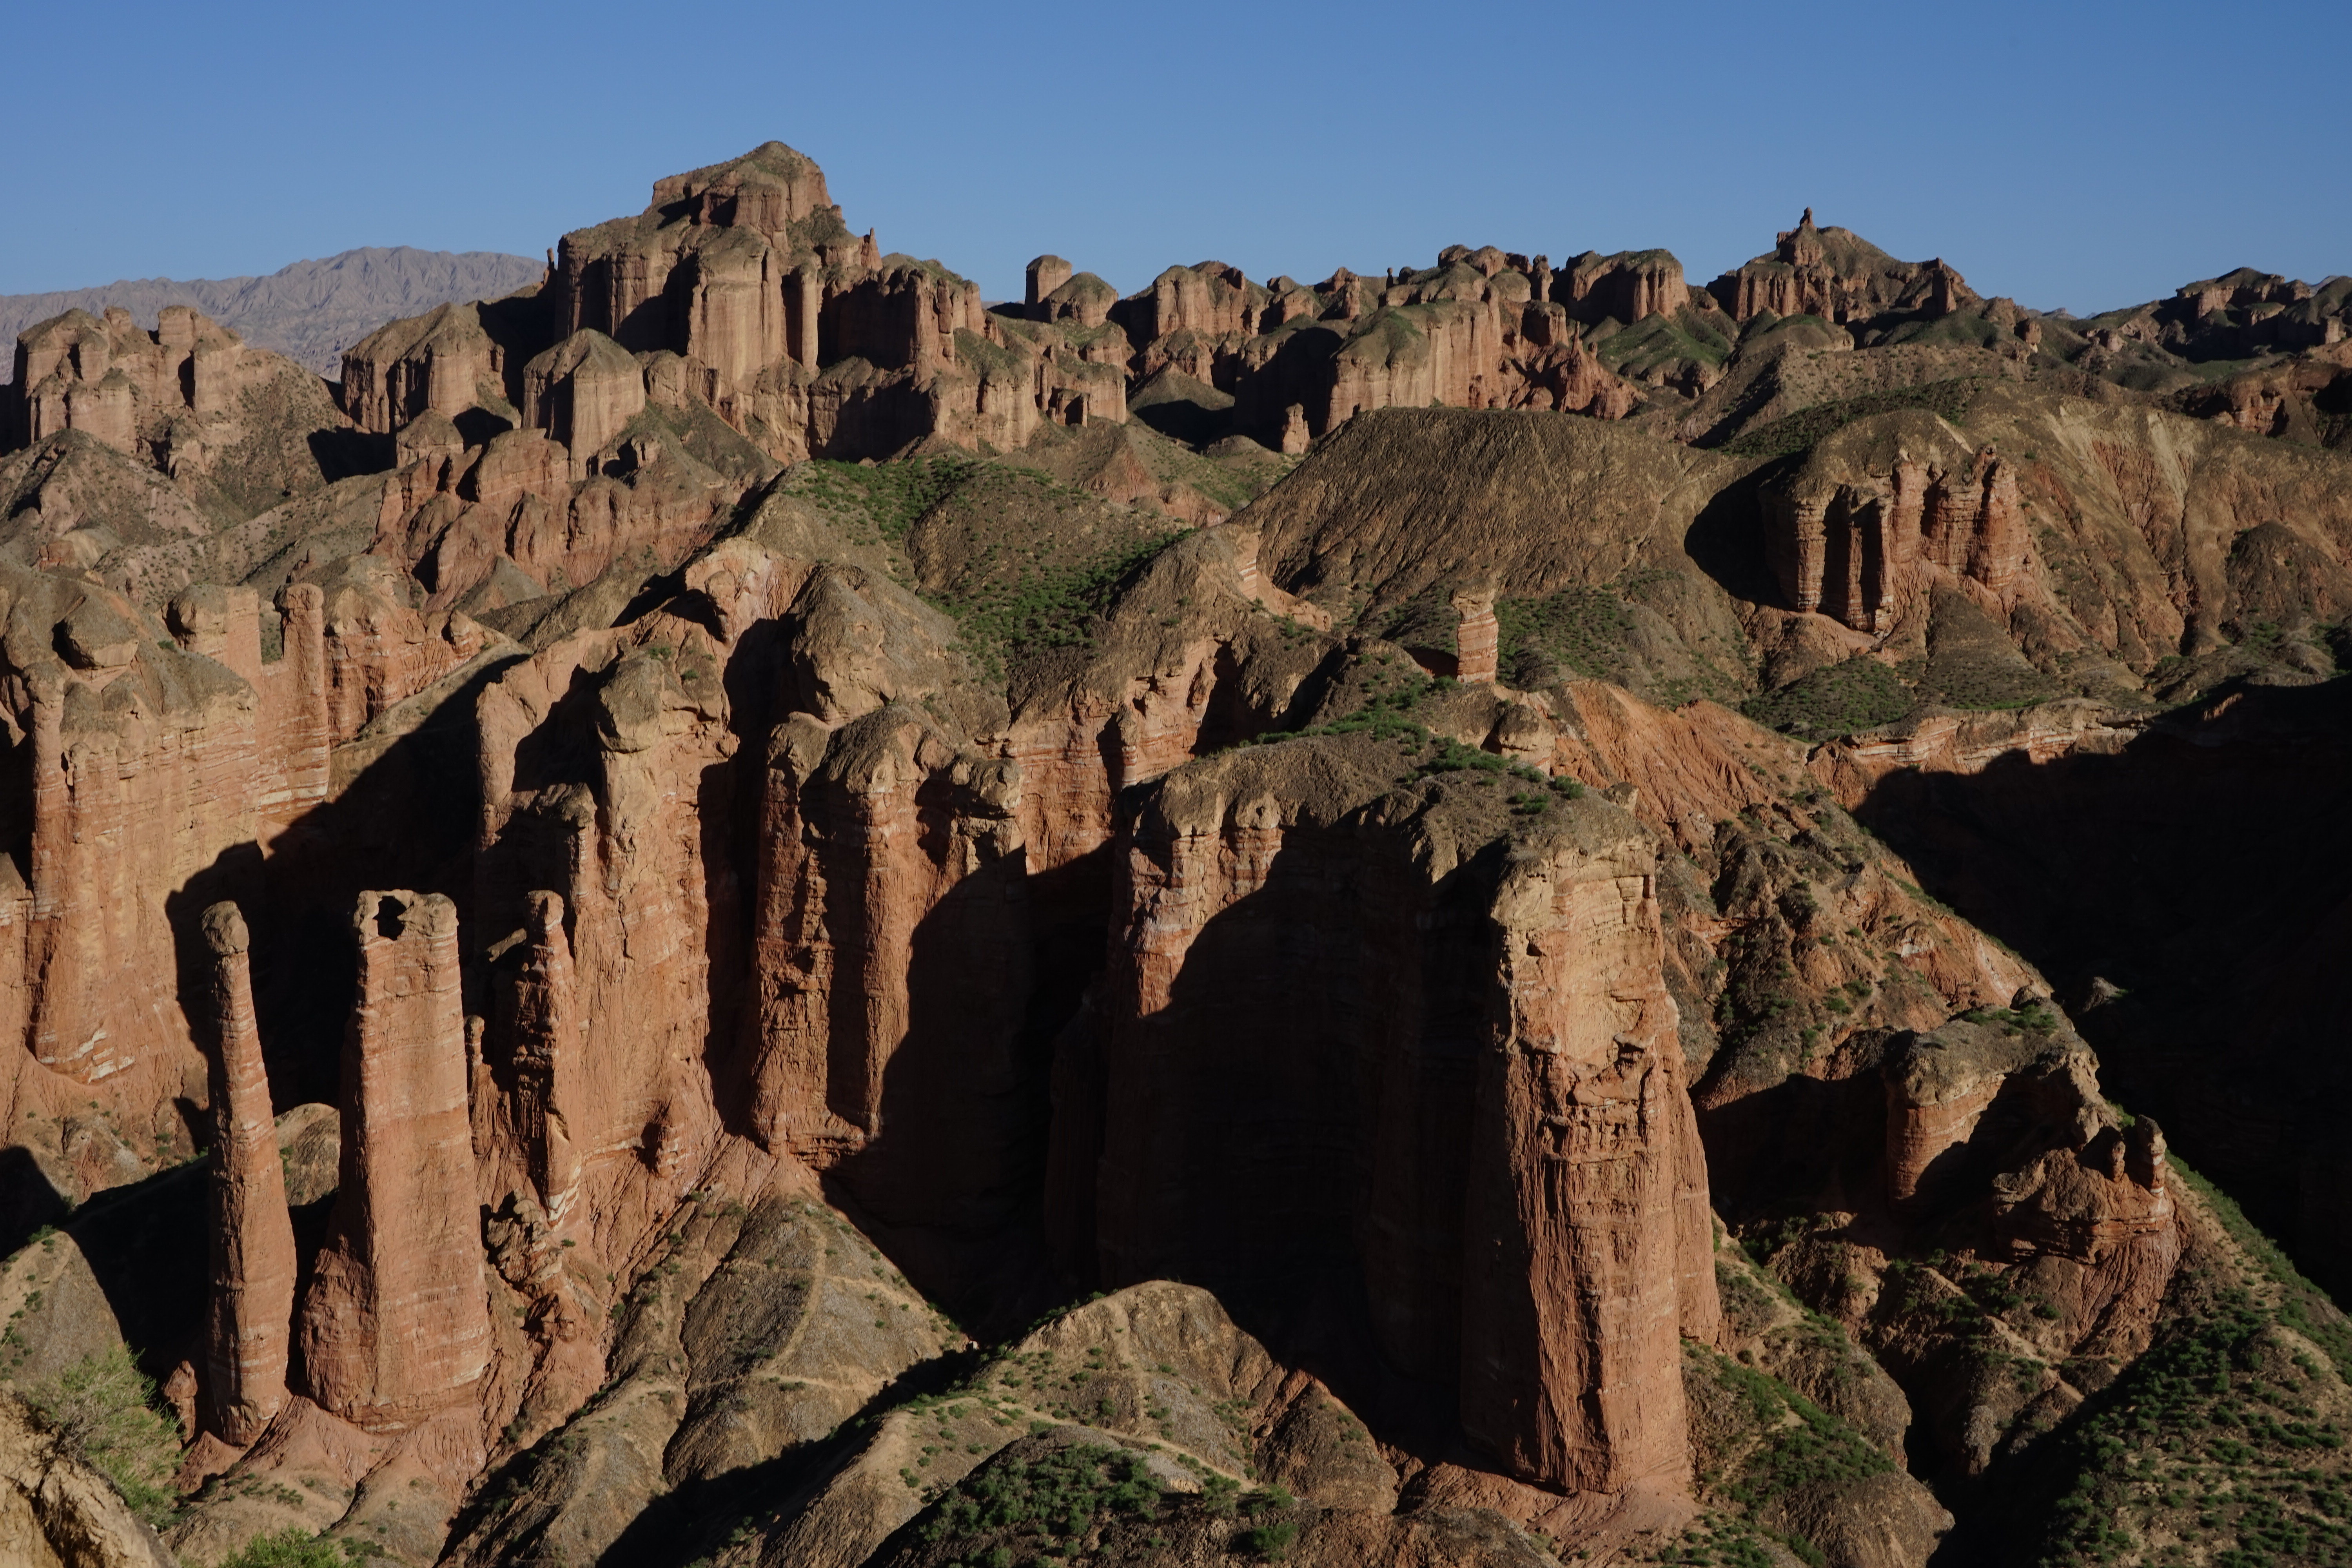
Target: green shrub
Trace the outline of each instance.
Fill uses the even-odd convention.
[[[137,1514],[153,1528],[169,1522],[177,1500],[167,1484],[177,1461],[179,1445],[173,1426],[157,1408],[156,1386],[136,1365],[127,1347],[120,1345],[80,1360],[52,1382],[27,1391],[28,1401],[49,1421],[65,1450],[105,1474]]]
[[[1540,599],[1499,599],[1495,605],[1498,636],[1498,668],[1517,687],[1526,689],[1550,687],[1570,675],[1623,682],[1631,666],[1627,646],[1636,627],[1633,612],[1618,586],[1570,588]]]
[[[1283,1521],[1255,1527],[1243,1532],[1241,1538],[1243,1547],[1262,1559],[1277,1561],[1298,1536],[1298,1526],[1294,1522]]]
[[[1892,1470],[1894,1461],[1846,1422],[1826,1412],[1778,1380],[1718,1355],[1713,1357],[1717,1382],[1741,1396],[1759,1440],[1742,1461],[1738,1474],[1720,1488],[1726,1497],[1751,1510],[1814,1481],[1866,1477]]]
[[[808,463],[794,480],[794,489],[823,503],[866,510],[884,537],[895,542],[903,540],[918,518],[969,480],[982,466],[975,459],[953,458],[919,458],[866,467],[859,464],[819,459]]]
[[[1092,647],[1099,622],[1124,580],[1187,531],[1178,530],[1107,550],[1066,569],[1042,564],[1023,566],[1017,575],[977,583],[963,595],[940,599],[937,606],[959,620],[966,638],[985,666],[997,675],[1013,659],[1057,648]]]
[[[236,1553],[221,1561],[217,1568],[341,1568],[352,1557],[343,1544],[292,1528],[278,1532],[252,1539]]]

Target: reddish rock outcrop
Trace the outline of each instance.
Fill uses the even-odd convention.
[[[526,1168],[522,1173],[551,1227],[562,1228],[578,1192],[584,1152],[582,1143],[593,1121],[589,1065],[583,1058],[576,979],[564,925],[564,902],[559,894],[536,890],[524,900],[525,923],[511,985],[502,990],[502,1030],[509,1043],[510,1094],[504,1105],[509,1121],[499,1142],[520,1155]],[[496,1082],[477,1079],[474,1110],[478,1119],[497,1114]]]
[[[1779,234],[1775,254],[1754,259],[1709,284],[1709,289],[1734,318],[1743,322],[1766,312],[1780,316],[1813,315],[1832,322],[1866,320],[1893,310],[1938,317],[1979,301],[1956,271],[1939,259],[1916,264],[1899,262],[1845,228],[1817,228],[1809,207],[1796,228]]]
[[[526,426],[542,431],[568,449],[575,465],[587,465],[646,405],[644,373],[625,350],[601,332],[583,329],[530,361],[523,369],[523,416]]]
[[[2023,588],[2029,548],[2015,466],[1987,448],[1948,466],[1926,464],[1901,452],[1885,474],[1839,482],[1822,464],[1800,475],[1790,487],[1765,492],[1767,559],[1790,605],[1801,611],[1818,610],[1859,631],[1887,632],[1936,581],[1974,583],[1993,604],[2011,605]]]
[[[381,327],[344,352],[341,384],[343,408],[362,429],[391,434],[429,415],[451,420],[491,398],[506,400],[507,350],[485,328],[478,305],[454,303]]]
[[[1553,279],[1549,291],[1538,289],[1537,298],[1558,300],[1579,321],[1596,322],[1608,318],[1627,325],[1654,315],[1673,316],[1688,303],[1688,290],[1680,261],[1668,251],[1655,249],[1603,256],[1589,251],[1573,258]]]
[[[1290,453],[1365,409],[1438,404],[1471,407],[1558,409],[1622,419],[1637,405],[1633,390],[1601,365],[1570,323],[1576,306],[1550,303],[1543,290],[1561,289],[1545,265],[1488,247],[1475,253],[1455,246],[1443,253],[1433,269],[1391,276],[1384,285],[1341,271],[1312,289],[1283,277],[1260,287],[1222,262],[1169,268],[1148,288],[1109,310],[1135,348],[1129,368],[1140,379],[1170,370],[1233,397],[1238,426],[1269,447]],[[1609,301],[1630,310],[1623,291],[1646,310],[1666,308],[1680,281],[1679,267],[1664,257],[1673,279],[1652,276],[1630,259],[1626,289],[1608,284]]]
[[[127,310],[111,307],[101,320],[78,309],[30,328],[16,341],[13,382],[0,407],[15,427],[0,423],[0,437],[12,445],[37,443],[67,429],[81,430],[120,451],[148,457],[147,445],[160,442],[167,448],[157,463],[165,472],[175,472],[173,447],[179,464],[200,463],[205,423],[218,424],[232,416],[240,395],[280,375],[309,381],[308,374],[281,356],[245,346],[238,336],[184,306],[166,306],[154,332],[139,329]]]
[[[212,1098],[217,1125],[212,1211],[212,1276],[205,1352],[205,1428],[234,1447],[251,1443],[283,1405],[296,1282],[296,1254],[270,1097],[256,1026],[247,957],[250,938],[236,905],[221,902],[204,911],[203,934],[210,957],[210,1046],[213,1052]]]
[[[0,575],[9,629],[0,653],[0,700],[8,710],[14,807],[0,879],[0,1032],[22,1044],[10,1080],[8,1139],[30,1150],[55,1189],[78,1198],[190,1150],[170,1106],[205,1066],[174,989],[179,947],[168,902],[194,877],[278,838],[290,822],[323,799],[329,781],[316,590],[289,589],[280,628],[287,657],[261,664],[254,595],[216,590],[183,595],[172,616],[187,644],[213,654],[185,653],[133,604],[84,581],[23,571]]]
[[[1640,1481],[1682,1483],[1690,1460],[1679,1401],[1680,1336],[1712,1342],[1717,1328],[1706,1163],[1684,1079],[1675,1006],[1664,981],[1656,902],[1643,844],[1622,840],[1615,855],[1578,848],[1507,873],[1494,903],[1509,1015],[1505,1047],[1482,1060],[1470,1196],[1473,1232],[1464,1263],[1462,1421],[1466,1435],[1521,1477],[1572,1489],[1614,1493]]]
[[[361,895],[352,919],[359,951],[359,992],[344,1050],[343,1155],[331,1234],[302,1305],[299,1332],[307,1394],[322,1408],[370,1431],[401,1431],[468,1394],[488,1364],[490,1346],[477,1213],[455,908],[439,895],[369,891]]]
[[[1181,768],[1159,785],[1122,838],[1120,905],[1099,1044],[1064,1043],[1055,1167],[1076,1190],[1048,1200],[1066,1224],[1093,1215],[1093,1234],[1061,1238],[1115,1282],[1166,1275],[1235,1281],[1354,1255],[1361,1260],[1384,1350],[1402,1368],[1458,1384],[1463,1430],[1511,1471],[1554,1488],[1610,1491],[1682,1477],[1678,1331],[1711,1339],[1716,1321],[1704,1170],[1660,965],[1652,847],[1628,818],[1598,804],[1519,842],[1500,878],[1447,877],[1457,847],[1443,807],[1387,798],[1369,752],[1297,742]],[[1207,1087],[1229,1071],[1255,1086],[1241,1105]]]

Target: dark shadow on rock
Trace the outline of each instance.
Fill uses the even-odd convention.
[[[467,409],[455,416],[452,420],[466,447],[486,447],[491,439],[514,428],[513,422],[487,409],[477,406]]]
[[[1769,571],[1765,552],[1760,494],[1767,486],[1777,481],[1801,459],[1786,458],[1759,468],[1718,489],[1700,510],[1684,536],[1684,551],[1693,563],[1733,597],[1758,604],[1781,605],[1785,597]]]
[[[85,1204],[64,1227],[81,1251],[115,1316],[126,1342],[140,1352],[143,1370],[161,1379],[191,1347],[203,1326],[209,1279],[209,1188],[212,1161],[207,1157],[165,1170],[137,1183],[108,1190]]]
[[[1793,1072],[1776,1084],[1715,1102],[1696,1115],[1716,1209],[1734,1224],[1784,1214],[1856,1211],[1874,1200],[1884,1185],[1885,1087],[1875,1068],[1842,1079],[1824,1079]],[[1708,1102],[1708,1090],[1724,1087],[1712,1073],[1695,1098]],[[1732,1063],[1738,1050],[1727,1049],[1716,1058],[1718,1068]]]
[[[942,1392],[978,1368],[981,1353],[953,1352],[909,1367],[826,1436],[769,1459],[715,1477],[690,1479],[648,1503],[598,1561],[643,1568],[684,1568],[718,1552],[740,1522],[783,1517],[806,1505],[840,1468],[855,1458],[882,1415],[920,1395]],[[534,1454],[517,1457],[477,1489],[478,1498],[497,1497],[502,1478],[526,1478]],[[461,1516],[450,1537],[454,1542],[480,1521],[479,1505]],[[541,1447],[561,1436],[561,1427]]]
[[[12,1144],[0,1148],[0,1258],[15,1252],[42,1227],[61,1225],[71,1213],[71,1205],[57,1191],[29,1149]]]
[[[385,471],[393,468],[395,455],[393,437],[347,427],[315,430],[307,437],[307,445],[322,479],[331,484],[348,478]]]
[[[2335,1108],[2352,1089],[2352,1054],[2340,1049],[2344,1017],[2352,1015],[2352,679],[2306,687],[2238,689],[2163,717],[2114,755],[2074,754],[2038,763],[2011,752],[1975,775],[1901,772],[1884,779],[1857,807],[1856,817],[1911,862],[1927,890],[2033,962],[2051,980],[2100,1058],[2105,1092],[2160,1121],[2179,1155],[2221,1184],[2318,1279],[2342,1293],[2352,1282],[2345,1263],[2352,1217],[2340,1199],[2352,1186],[2352,1152],[2336,1134]]]
[[[1214,408],[1189,399],[1170,399],[1133,410],[1133,418],[1161,435],[1198,450],[1232,433],[1232,411],[1228,408]]]

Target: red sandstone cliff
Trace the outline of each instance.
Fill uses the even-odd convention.
[[[344,1147],[333,1227],[302,1305],[299,1332],[307,1393],[321,1407],[371,1431],[398,1430],[468,1392],[486,1369],[489,1352],[476,1215],[455,910],[445,898],[372,891],[362,894],[352,918],[360,951],[360,992],[345,1051]]]

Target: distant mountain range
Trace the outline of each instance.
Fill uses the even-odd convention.
[[[193,280],[125,279],[94,288],[0,297],[0,380],[13,375],[13,340],[26,328],[75,308],[99,312],[110,305],[122,306],[151,329],[164,305],[189,304],[259,347],[276,350],[331,378],[339,374],[342,349],[389,320],[422,312],[444,302],[499,297],[539,281],[545,268],[541,260],[496,252],[448,253],[402,247],[369,247],[294,263],[268,276]]]

